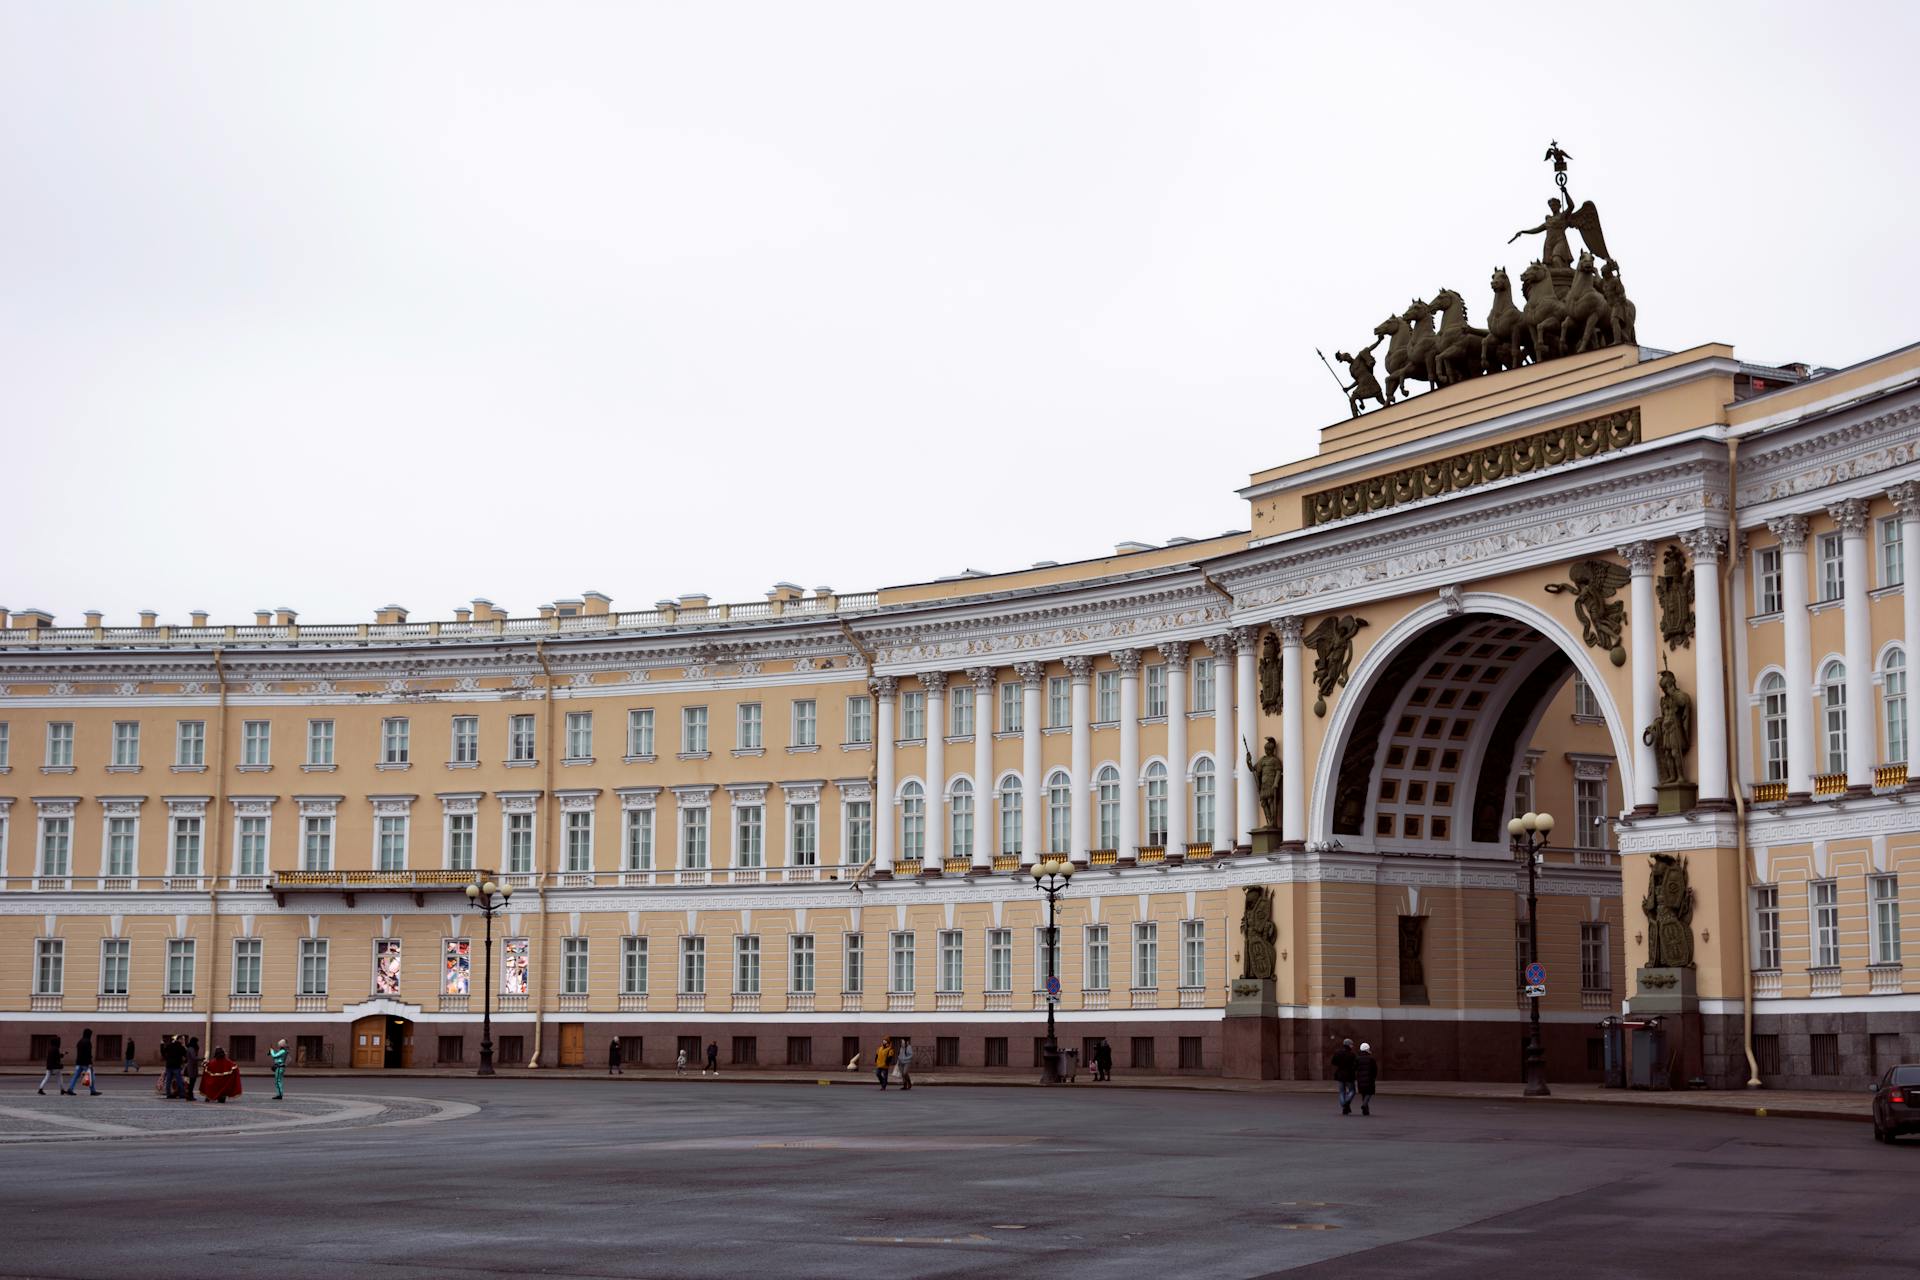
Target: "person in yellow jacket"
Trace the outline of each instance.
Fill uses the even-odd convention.
[[[895,1057],[895,1052],[890,1037],[885,1037],[878,1045],[874,1054],[875,1074],[881,1089],[886,1090],[889,1072]]]

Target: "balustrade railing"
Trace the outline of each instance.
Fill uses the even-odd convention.
[[[1841,995],[1842,989],[1842,970],[1837,967],[1816,967],[1809,969],[1809,975],[1811,995],[1815,997],[1828,997]]]
[[[1157,1008],[1159,1001],[1159,993],[1157,988],[1131,988],[1130,993],[1130,1007],[1134,1009],[1148,1009]]]
[[[1204,1006],[1205,987],[1180,987],[1179,992],[1179,1008],[1199,1008]]]
[[[1871,965],[1868,970],[1870,983],[1869,990],[1871,994],[1900,994],[1903,989],[1903,976],[1902,967],[1899,963]]]
[[[1754,992],[1757,997],[1778,997],[1782,990],[1782,973],[1777,968],[1768,970],[1755,970],[1753,974]]]

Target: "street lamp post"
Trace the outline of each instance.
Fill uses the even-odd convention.
[[[1543,858],[1554,823],[1551,813],[1527,813],[1510,820],[1508,827],[1514,855],[1525,859],[1528,879],[1529,965],[1538,964],[1539,942],[1537,907],[1537,869]],[[1540,1031],[1540,997],[1531,994],[1529,1037],[1525,1052],[1525,1096],[1549,1096]]]
[[[471,905],[481,911],[485,920],[485,958],[483,984],[483,1033],[480,1064],[477,1075],[488,1076],[495,1074],[491,1033],[491,928],[494,915],[506,908],[513,892],[511,884],[501,885],[476,875],[475,881],[465,887]]]
[[[1046,995],[1047,999],[1047,1029],[1042,1055],[1043,1065],[1042,1084],[1056,1084],[1061,1082],[1055,1023],[1055,1003],[1058,997],[1059,985],[1056,964],[1058,937],[1055,915],[1057,898],[1068,889],[1074,870],[1072,862],[1065,858],[1049,858],[1033,864],[1030,869],[1035,887],[1045,895],[1048,911]]]

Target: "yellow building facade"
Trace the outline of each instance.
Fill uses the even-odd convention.
[[[312,626],[282,608],[244,625],[109,625],[12,610],[0,631],[0,1059],[23,1060],[85,1026],[151,1060],[162,1032],[189,1032],[257,1056],[285,1036],[308,1062],[366,1067],[475,1063],[487,1002],[502,1063],[602,1063],[616,1034],[629,1061],[663,1065],[717,1043],[723,1065],[838,1069],[886,1035],[911,1037],[925,1066],[1032,1071],[1045,1018],[1046,908],[1026,868],[1049,856],[1077,864],[1055,941],[1063,1044],[1111,1043],[1120,1069],[1318,1078],[1342,1035],[1372,1039],[1390,1074],[1511,1079],[1520,1072],[1527,875],[1509,848],[1507,818],[1534,809],[1560,818],[1538,885],[1546,1053],[1553,1078],[1601,1078],[1605,1019],[1669,1008],[1670,1075],[1837,1086],[1920,1044],[1920,996],[1899,967],[1901,900],[1920,880],[1904,763],[1920,712],[1905,696],[1905,647],[1920,627],[1916,536],[1920,352],[1905,350],[1842,372],[1758,368],[1713,345],[1671,354],[1623,345],[1492,374],[1327,427],[1316,456],[1250,477],[1248,533],[1156,547],[1125,543],[1103,559],[847,594],[782,584],[748,606],[689,597],[626,613],[595,592],[513,618],[481,599],[435,623],[390,606],[369,622]],[[1654,857],[1685,857],[1692,894],[1689,976],[1670,992],[1635,987],[1649,954],[1642,903]],[[1655,787],[1662,672],[1693,706],[1684,795]],[[1248,1004],[1247,890],[1271,895],[1272,994]],[[491,935],[463,892],[479,872],[515,888]],[[1256,760],[1270,736],[1284,765],[1273,823],[1259,803]],[[1682,586],[1693,592],[1686,636],[1660,616]],[[1616,607],[1612,641],[1592,624]]]

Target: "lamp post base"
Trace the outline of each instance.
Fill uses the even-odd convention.
[[[1528,1044],[1525,1066],[1525,1077],[1524,1096],[1533,1097],[1552,1096],[1547,1083],[1543,1052],[1537,1038]]]
[[[493,1054],[493,1046],[490,1039],[482,1043],[480,1051],[480,1063],[477,1074],[483,1076],[490,1076],[495,1074]]]
[[[1056,1043],[1050,1039],[1042,1049],[1042,1070],[1041,1083],[1049,1085],[1063,1083],[1060,1071],[1060,1059],[1061,1055]]]

